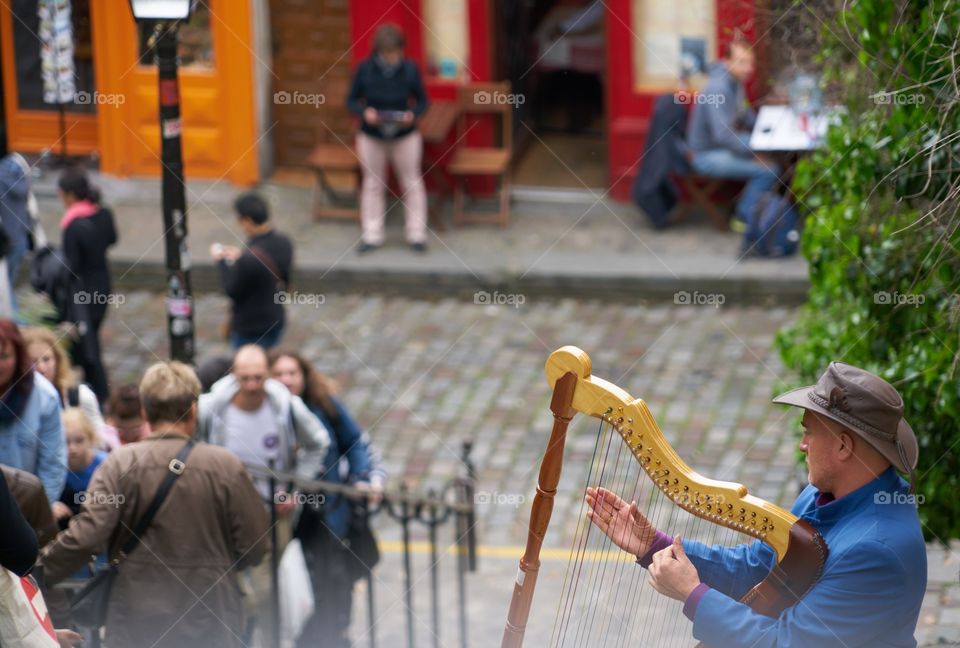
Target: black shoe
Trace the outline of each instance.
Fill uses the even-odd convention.
[[[410,242],[410,248],[413,252],[422,254],[427,252],[428,248],[425,242]]]
[[[363,255],[376,250],[381,246],[377,244],[373,244],[361,241],[357,248],[356,247],[357,254]]]

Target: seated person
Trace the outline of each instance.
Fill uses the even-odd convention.
[[[754,54],[749,44],[742,40],[734,40],[729,47],[727,58],[718,62],[711,70],[708,81],[702,92],[703,101],[694,102],[688,132],[687,141],[692,153],[692,167],[696,173],[706,176],[746,180],[746,184],[736,207],[736,217],[747,223],[759,197],[777,184],[780,170],[775,162],[752,151],[749,145],[750,133],[757,115],[747,104],[744,85],[754,73]]]

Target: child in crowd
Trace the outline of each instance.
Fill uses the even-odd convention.
[[[53,512],[61,529],[67,528],[69,518],[79,512],[93,473],[108,455],[97,447],[97,434],[93,423],[80,408],[73,407],[64,410],[62,417],[67,444],[67,456],[68,470],[65,487],[59,501],[53,504]]]

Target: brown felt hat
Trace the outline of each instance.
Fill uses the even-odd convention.
[[[836,422],[860,436],[881,453],[900,472],[909,476],[912,484],[918,457],[918,443],[913,431],[903,416],[903,399],[894,387],[878,376],[862,369],[840,362],[832,362],[816,384],[789,391],[774,398],[773,402],[797,406],[815,412]]]

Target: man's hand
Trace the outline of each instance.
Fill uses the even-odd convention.
[[[371,107],[367,107],[363,112],[363,120],[368,124],[372,125],[376,125],[380,123],[380,119],[377,110]]]
[[[58,501],[53,503],[52,507],[52,511],[53,515],[57,520],[66,519],[72,516],[72,512],[68,506],[62,502]]]
[[[285,517],[295,510],[297,505],[295,496],[284,491],[278,491],[275,495],[275,509],[278,517]]]
[[[635,501],[628,504],[618,496],[606,488],[587,488],[587,502],[590,508],[588,518],[621,549],[639,557],[647,553],[656,536],[657,530],[638,509]]]
[[[687,557],[683,548],[680,535],[676,535],[672,545],[654,554],[649,570],[649,582],[656,591],[664,595],[682,602],[686,601],[690,594],[700,583],[699,576],[695,567]]]
[[[403,115],[399,123],[404,126],[408,126],[413,124],[415,117],[413,111],[404,111]]]
[[[55,631],[60,648],[72,648],[74,646],[83,642],[83,637],[75,631],[68,629],[57,629]]]

